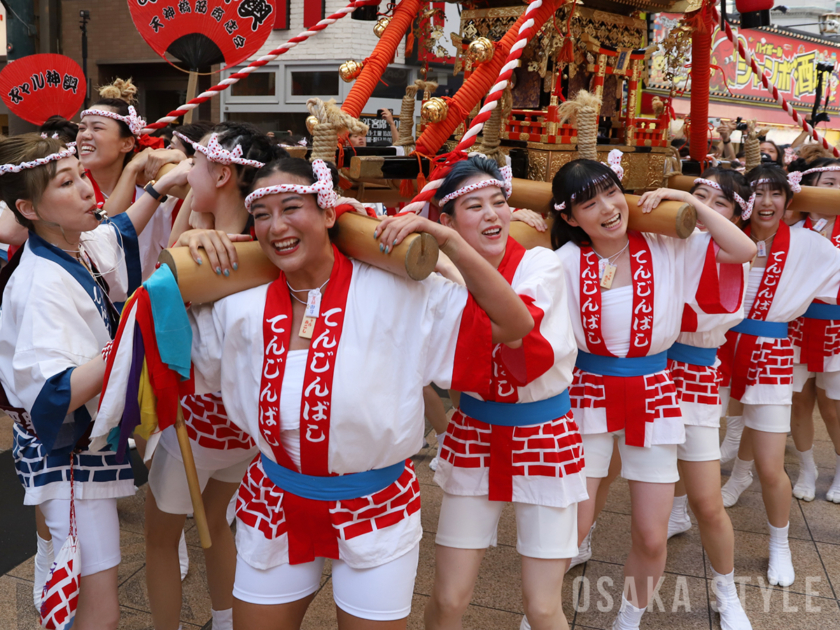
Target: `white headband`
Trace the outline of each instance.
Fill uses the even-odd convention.
[[[79,117],[82,119],[89,115],[101,116],[123,122],[127,125],[134,136],[138,136],[142,130],[146,127],[146,121],[141,117],[137,113],[133,106],[129,106],[129,116],[123,116],[109,110],[95,108],[84,110]]]
[[[623,154],[623,152],[617,149],[612,149],[608,155],[608,162],[606,163],[616,175],[620,181],[624,175],[624,170],[621,165],[621,161]],[[560,204],[554,204],[555,211],[560,211],[564,210],[566,206],[565,202],[561,202]],[[571,197],[573,201],[575,197],[574,193]]]
[[[75,141],[71,142],[67,142],[63,144],[68,147],[73,147],[77,146]],[[55,139],[61,139],[58,133],[59,132],[54,132],[50,138]],[[49,138],[45,132],[41,132],[41,138],[45,139]]]
[[[286,184],[271,186],[257,189],[248,195],[245,200],[245,207],[249,212],[254,201],[266,196],[288,192],[294,192],[300,194],[316,194],[318,206],[323,209],[334,207],[338,195],[334,192],[332,174],[329,168],[323,160],[317,159],[312,162],[313,173],[318,177],[317,181],[309,186]]]
[[[72,156],[76,153],[75,147],[68,147],[45,157],[30,161],[17,164],[10,164],[0,165],[0,175],[7,173],[18,173],[23,170],[45,165],[50,162],[66,158]]]
[[[190,139],[176,130],[174,134],[186,143],[192,146],[194,150],[203,154],[210,161],[225,165],[229,165],[232,163],[260,168],[265,164],[262,162],[243,158],[243,151],[240,145],[236,145],[233,150],[227,150],[218,141],[219,133],[213,133],[210,138],[206,147]]]
[[[751,196],[749,201],[745,201],[737,192],[731,191],[732,194],[735,200],[742,210],[741,217],[743,220],[747,220],[751,215],[754,203],[754,195]],[[694,185],[704,185],[717,190],[723,193],[724,191],[721,186],[716,182],[711,180],[700,178],[694,179]]]
[[[499,187],[504,193],[506,198],[510,197],[512,190],[512,170],[508,165],[500,168],[501,173],[504,181],[493,179],[483,180],[474,184],[462,187],[440,199],[438,206],[442,207],[450,201],[460,197],[470,192],[488,187]]]

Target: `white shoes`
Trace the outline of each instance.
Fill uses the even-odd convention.
[[[674,497],[671,513],[669,517],[668,528],[668,538],[689,531],[692,525],[688,512],[687,495]]]
[[[752,469],[753,461],[746,462],[736,457],[732,472],[729,478],[722,488],[721,491],[724,506],[728,508],[735,505],[744,491],[751,485],[753,480]]]
[[[40,611],[42,593],[50,574],[51,569],[54,562],[54,549],[52,540],[43,540],[36,532],[37,540],[37,550],[34,563],[34,578],[33,595],[35,608]]]
[[[189,557],[185,539],[185,533],[182,531],[179,543],[179,547],[178,551],[179,555],[180,572],[181,582],[185,579],[189,571]]]
[[[712,568],[713,579],[712,588],[715,596],[716,610],[720,615],[721,630],[752,630],[751,624],[740,602],[734,580],[734,570],[728,574],[724,575],[718,573]]]
[[[567,569],[567,572],[574,567],[587,562],[592,557],[591,540],[592,534],[596,526],[594,522],[588,533],[582,542],[579,548],[578,553],[571,561]]]
[[[721,444],[721,462],[726,463],[734,459],[737,455],[745,423],[743,416],[727,416],[726,434]]]
[[[818,469],[813,457],[813,448],[806,451],[796,451],[800,465],[797,481],[793,489],[793,496],[807,502],[813,501],[815,497]]]
[[[840,455],[836,455],[836,466],[834,479],[831,486],[828,491],[825,499],[834,503],[840,503]]]
[[[770,531],[769,551],[768,580],[771,585],[785,587],[789,586],[795,581],[795,573],[792,561],[788,538],[789,524],[783,528],[777,528],[767,523]]]

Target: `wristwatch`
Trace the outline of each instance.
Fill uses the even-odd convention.
[[[144,189],[151,197],[161,203],[165,202],[168,198],[168,195],[163,194],[163,195],[154,188],[155,180],[151,180],[153,181],[148,182]]]
[[[731,142],[731,140],[729,139],[725,139],[727,140],[722,140],[723,144],[730,144]]]

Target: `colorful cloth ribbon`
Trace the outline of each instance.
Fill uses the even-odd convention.
[[[141,132],[146,126],[146,121],[141,117],[137,113],[133,106],[129,106],[129,116],[123,116],[112,111],[95,108],[84,110],[79,117],[82,119],[89,115],[100,116],[123,122],[128,126],[131,133],[135,136],[139,136]]]
[[[254,201],[269,195],[273,195],[288,192],[294,192],[300,194],[316,194],[318,206],[323,209],[334,207],[337,200],[337,195],[333,187],[332,172],[323,160],[318,159],[312,162],[313,174],[317,176],[317,181],[309,186],[286,184],[271,186],[257,189],[248,195],[245,200],[245,207],[249,212]]]

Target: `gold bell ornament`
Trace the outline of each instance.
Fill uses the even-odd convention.
[[[339,74],[342,80],[349,83],[358,78],[362,71],[364,66],[363,62],[357,62],[353,60],[349,60],[339,66]]]
[[[307,117],[305,122],[308,133],[313,135],[315,127],[319,124],[319,120],[315,115],[311,115]]]
[[[484,63],[492,59],[494,52],[494,46],[492,41],[485,37],[478,37],[469,43],[467,54],[468,59],[475,65],[476,64]]]
[[[381,16],[372,29],[377,38],[381,38],[385,30],[389,24],[392,18],[385,16]]]
[[[436,97],[432,97],[423,104],[421,110],[421,115],[423,120],[430,123],[437,123],[442,122],[446,119],[448,112],[448,105],[442,98]]]

